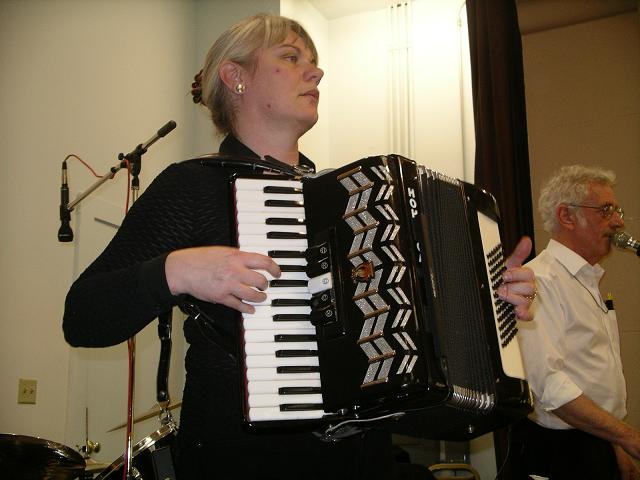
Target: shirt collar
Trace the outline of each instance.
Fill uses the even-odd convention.
[[[260,156],[254,152],[231,134],[228,134],[219,146],[219,153],[226,155],[247,157],[254,158],[260,158]],[[315,165],[311,160],[301,153],[299,153],[299,165],[304,165],[310,167],[315,171]]]
[[[576,276],[580,271],[585,275],[593,277],[599,280],[604,274],[604,270],[599,264],[591,265],[581,256],[561,243],[553,239],[550,239],[547,250],[552,256],[568,270],[571,275]]]

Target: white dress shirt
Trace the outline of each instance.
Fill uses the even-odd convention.
[[[519,326],[519,338],[527,379],[534,394],[535,410],[530,416],[533,421],[547,428],[566,429],[571,427],[551,412],[583,394],[620,420],[626,416],[626,389],[621,362],[617,321],[614,310],[608,311],[598,289],[604,270],[597,264],[593,266],[572,250],[552,239],[545,250],[527,265],[535,272],[538,295],[532,305],[534,320],[530,322],[521,322]]]

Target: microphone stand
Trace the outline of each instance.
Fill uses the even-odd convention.
[[[125,469],[122,476],[128,480],[136,479],[132,473],[132,446],[134,410],[135,364],[135,356],[136,344],[135,335],[127,340],[128,354],[128,384],[127,407],[126,448],[124,455]],[[141,157],[152,144],[175,128],[176,124],[173,120],[166,124],[149,140],[144,144],[140,144],[131,152],[126,155],[119,153],[118,158],[122,163],[126,164],[125,159],[129,163],[132,177],[131,182],[131,206],[137,200],[139,192],[139,174],[141,170]]]
[[[107,180],[112,179],[119,170],[129,165],[132,177],[131,184],[131,205],[137,200],[139,191],[139,174],[141,170],[141,158],[150,146],[173,130],[176,126],[176,122],[169,121],[157,131],[155,135],[143,144],[137,145],[135,149],[126,155],[122,153],[118,154],[119,163],[112,167],[108,173],[104,175],[73,201],[60,206],[60,216],[63,223],[70,221],[70,213],[80,202],[94,191]],[[135,335],[127,340],[128,352],[128,385],[127,408],[126,448],[124,455],[125,468],[123,472],[123,479],[132,480],[136,478],[131,472],[132,462],[133,411],[135,376]],[[66,171],[63,164],[63,185],[66,185]],[[70,228],[66,238],[73,239]],[[168,396],[164,405],[168,404]],[[168,335],[170,336],[170,326]]]

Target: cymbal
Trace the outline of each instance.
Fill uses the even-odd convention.
[[[161,408],[159,404],[155,404],[152,408],[145,413],[133,419],[134,424],[147,419],[151,418],[160,414]],[[178,407],[182,404],[182,401],[179,401],[173,404],[172,404],[167,407],[168,410],[172,410]],[[125,422],[119,425],[108,430],[107,433],[117,430],[126,426],[127,422]]]
[[[3,478],[19,478],[25,480],[47,479],[68,480],[75,479],[85,471],[85,460],[78,452],[67,446],[43,438],[11,434],[0,434],[0,460]]]
[[[103,470],[109,466],[109,464],[103,463],[90,458],[86,458],[86,464],[85,471],[88,472],[98,472]]]

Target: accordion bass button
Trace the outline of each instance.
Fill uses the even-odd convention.
[[[332,305],[323,309],[317,310],[312,310],[309,317],[311,324],[317,327],[326,325],[336,320],[335,310]]]
[[[326,273],[316,277],[310,278],[307,285],[308,289],[311,294],[316,294],[320,292],[324,292],[333,288],[332,273]]]
[[[315,294],[311,296],[310,304],[312,311],[323,310],[330,306],[334,303],[333,300],[332,295],[330,291],[325,289],[324,291]]]
[[[329,251],[330,253],[329,245],[326,241],[322,243],[314,246],[309,247],[306,252],[306,258],[308,263],[314,262],[320,259],[324,258],[329,257]]]
[[[330,259],[326,257],[311,262],[307,261],[306,272],[308,277],[311,278],[320,277],[328,274],[331,270],[331,266]]]

